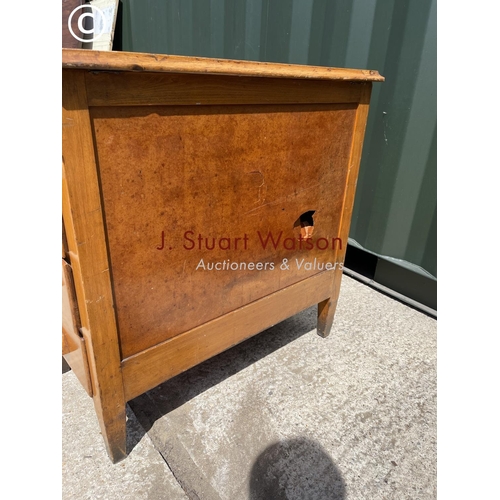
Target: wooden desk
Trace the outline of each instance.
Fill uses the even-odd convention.
[[[330,332],[338,296],[372,83],[384,79],[375,71],[341,69],[131,53],[63,49],[63,354],[93,400],[110,457],[115,463],[126,456],[125,403],[145,391],[314,304],[318,304],[318,333],[325,337]]]

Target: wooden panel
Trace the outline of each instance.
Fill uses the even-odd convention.
[[[363,89],[361,100],[357,110],[351,147],[351,151],[347,166],[347,170],[348,174],[344,201],[341,212],[342,219],[340,235],[345,241],[348,238],[353,208],[359,169],[368,114],[371,91],[371,84],[367,84]],[[346,246],[344,246],[339,256],[342,261],[344,261]]]
[[[93,108],[92,113],[99,163],[121,348],[123,359],[317,273],[328,263],[335,264],[346,178],[356,110],[356,105],[304,105],[282,106],[248,106]],[[314,210],[314,244],[312,249],[300,240],[299,216]],[[249,269],[248,263],[260,263],[267,267]],[[223,269],[207,269],[216,263]],[[289,267],[281,266],[285,258]],[[234,269],[224,269],[230,263]]]
[[[247,305],[224,316],[176,337],[150,349],[127,359],[122,362],[125,397],[128,401],[161,383],[271,326],[328,297],[332,287],[333,271],[322,273]]]
[[[344,199],[341,212],[342,216],[340,231],[339,235],[342,241],[347,241],[351,221],[359,169],[368,114],[371,91],[371,84],[367,84],[363,91],[357,111],[352,146],[348,164],[348,174]],[[318,304],[318,332],[321,336],[325,337],[329,335],[332,325],[340,290],[342,267],[338,266],[335,271],[336,277],[333,283],[332,293],[330,297],[323,302]],[[345,259],[346,245],[338,251],[337,260],[343,264]]]
[[[119,346],[114,313],[108,260],[90,120],[86,99],[84,72],[65,70],[63,74],[63,198],[63,215],[82,325],[82,333],[86,342],[93,389],[94,404],[109,454],[113,461],[118,461],[126,456],[125,406],[121,376]]]
[[[70,351],[73,346],[69,344],[76,344],[75,339],[80,339],[78,331],[80,327],[80,321],[74,288],[71,270],[71,268],[63,259],[62,264],[62,323],[63,337],[67,337],[66,343],[63,340],[63,354]]]
[[[274,63],[181,56],[158,54],[150,54],[126,52],[87,51],[82,50],[62,49],[62,68],[74,69],[81,68],[94,70],[187,73],[218,74],[240,76],[288,78],[321,79],[336,81],[340,80],[363,81],[384,81],[383,77],[376,70],[349,69]]]
[[[366,82],[339,82],[334,85],[328,81],[285,80],[276,78],[260,79],[248,77],[239,77],[236,83],[233,77],[212,75],[168,74],[152,73],[148,74],[126,73],[88,72],[86,78],[89,106],[181,105],[236,104],[352,103],[358,103]]]
[[[63,259],[62,264],[62,354],[88,394],[92,397],[92,387],[85,343],[83,339],[79,334],[80,321],[70,266]]]

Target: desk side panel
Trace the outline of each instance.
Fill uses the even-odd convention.
[[[347,242],[339,240],[341,219],[356,110],[356,104],[324,104],[317,104],[95,107],[91,111],[102,191],[122,356],[126,358],[314,275],[336,264],[336,252]],[[313,237],[308,243],[301,241],[301,215],[312,211]]]

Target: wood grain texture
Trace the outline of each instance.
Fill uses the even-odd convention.
[[[84,74],[80,71],[65,71],[63,82],[63,213],[71,263],[74,273],[76,294],[82,322],[82,333],[86,342],[92,381],[94,403],[109,455],[115,462],[125,457],[125,404],[121,377],[119,345],[116,327],[104,229],[90,120],[86,97]]]
[[[318,333],[324,337],[330,332],[337,302],[353,204],[372,82],[384,80],[377,72],[144,54],[63,50],[63,216],[65,240],[62,257],[71,265],[80,320],[79,337],[87,356],[95,406],[110,458],[116,462],[125,456],[125,402],[178,374],[314,304],[318,303]],[[311,248],[296,245],[304,233],[317,244]],[[334,270],[324,271],[326,263],[337,266]],[[291,268],[281,268],[285,261]]]
[[[163,72],[205,74],[217,74],[239,76],[291,78],[311,79],[362,81],[384,81],[383,77],[375,70],[350,69],[260,62],[181,56],[124,52],[89,51],[74,49],[63,49],[62,63],[64,68],[117,71]]]
[[[348,238],[354,203],[357,182],[361,158],[368,115],[371,92],[371,84],[367,84],[363,91],[357,110],[350,155],[347,165],[347,179],[343,203],[341,211],[341,225],[339,234],[341,239],[346,242]],[[328,336],[331,330],[338,301],[340,291],[341,277],[342,271],[339,266],[335,271],[336,276],[332,284],[332,292],[330,297],[326,300],[318,305],[318,334],[323,337]],[[345,255],[347,244],[338,253],[336,257],[337,261],[343,264],[345,259]]]
[[[254,302],[250,303],[219,318],[176,337],[150,349],[126,359],[122,362],[126,401],[128,401],[168,379],[186,370],[291,316],[325,299],[330,292],[334,271],[321,273]]]
[[[107,229],[122,358],[130,356],[315,274],[328,263],[334,266],[340,222],[347,172],[344,167],[349,158],[356,105],[306,105],[230,106],[93,108],[91,113],[95,136]],[[299,248],[300,228],[293,224],[306,211],[315,211],[315,241],[321,240],[321,248]],[[205,269],[216,263],[236,264],[238,269]],[[248,263],[264,263],[268,267],[261,271],[246,268]],[[166,239],[165,248],[159,252],[163,233]],[[317,263],[310,271],[306,262]],[[274,248],[270,238],[281,242]],[[289,266],[280,267],[285,258]]]
[[[62,353],[65,359],[88,394],[92,397],[92,387],[85,342],[79,333],[80,324],[78,307],[76,300],[71,269],[67,262],[63,260],[62,263]]]
[[[71,266],[63,260],[62,263],[62,327],[64,342],[63,355],[71,350],[71,344],[77,344],[76,340],[80,339],[79,338],[80,318],[74,289]]]
[[[366,82],[337,82],[334,86],[330,81],[316,80],[238,77],[236,83],[234,77],[215,75],[204,75],[148,73],[130,73],[88,72],[86,76],[87,91],[89,106],[192,105],[212,105],[225,104],[246,105],[250,104],[343,103],[359,103]]]

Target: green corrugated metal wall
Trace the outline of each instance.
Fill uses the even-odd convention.
[[[374,84],[374,88],[350,236],[352,244],[432,279],[437,276],[436,261],[436,0],[122,0],[114,48],[128,51],[161,53],[346,67],[376,69],[387,78],[385,83]]]

